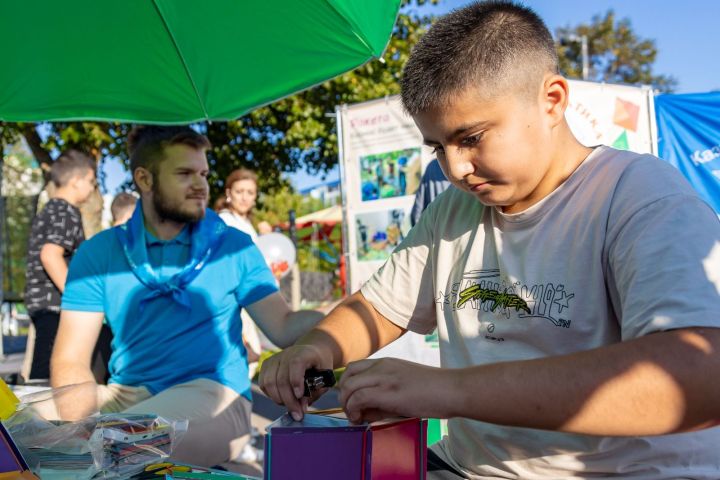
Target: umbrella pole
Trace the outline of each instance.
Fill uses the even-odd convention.
[[[292,310],[297,311],[300,309],[301,299],[301,285],[298,255],[296,253],[296,260],[291,269],[291,306]],[[297,243],[296,216],[295,210],[291,209],[289,212],[289,230],[290,238],[297,252]]]
[[[2,325],[3,321],[2,314],[2,306],[4,303],[4,281],[5,275],[4,271],[5,245],[4,233],[6,224],[5,217],[5,199],[2,193],[4,161],[4,143],[0,136],[0,360],[4,358]]]

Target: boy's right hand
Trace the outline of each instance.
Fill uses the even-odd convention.
[[[263,364],[259,379],[259,386],[266,395],[278,404],[285,405],[294,420],[301,421],[308,407],[308,399],[303,397],[305,371],[310,368],[323,369],[333,369],[332,354],[325,352],[319,347],[307,345],[296,345],[288,348],[266,360]]]

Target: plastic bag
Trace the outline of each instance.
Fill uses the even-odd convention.
[[[75,478],[81,480],[93,478],[125,478],[143,470],[146,465],[159,462],[168,457],[188,428],[188,420],[170,421],[152,414],[134,414],[124,413],[96,414],[77,421],[69,422],[45,419],[41,412],[52,411],[47,406],[39,407],[41,403],[51,402],[56,395],[67,393],[67,388],[50,390],[20,398],[21,402],[17,413],[4,423],[32,470],[43,479]]]

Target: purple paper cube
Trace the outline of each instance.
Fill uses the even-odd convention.
[[[398,419],[362,425],[352,425],[344,418],[309,414],[300,422],[295,422],[288,416],[281,417],[269,427],[265,440],[265,451],[264,480],[326,479],[331,480],[424,480],[426,472],[426,438],[427,422],[418,418]]]

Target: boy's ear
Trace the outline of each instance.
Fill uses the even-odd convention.
[[[546,112],[551,118],[553,126],[564,120],[564,116],[569,100],[569,86],[567,80],[560,75],[554,74],[546,77],[543,90],[544,94],[544,101]]]
[[[71,176],[63,187],[66,187],[72,189],[76,189],[81,181],[83,181],[84,177],[87,173],[83,174],[76,173]]]
[[[134,170],[133,175],[133,179],[141,193],[146,193],[152,190],[153,182],[153,176],[151,172],[147,169],[143,167],[139,167]]]

